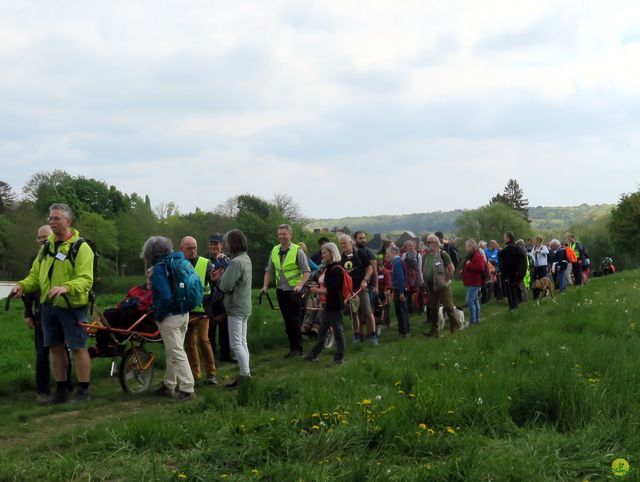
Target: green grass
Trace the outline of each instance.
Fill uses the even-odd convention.
[[[632,471],[624,480],[637,480],[640,448],[640,361],[637,355],[640,338],[638,291],[639,272],[626,272],[536,303],[530,302],[509,313],[503,303],[484,304],[481,326],[435,340],[422,337],[423,321],[416,315],[412,320],[413,337],[402,341],[393,327],[383,333],[381,346],[347,344],[346,364],[329,368],[332,351],[322,353],[320,363],[282,359],[287,341],[279,314],[256,304],[250,323],[251,382],[236,393],[217,387],[199,387],[197,400],[179,406],[150,396],[133,397],[121,394],[117,381],[108,377],[108,360],[98,360],[93,367],[92,400],[82,406],[40,407],[33,400],[32,339],[22,323],[17,303],[3,320],[0,384],[0,480],[254,480],[295,481],[484,480],[543,481],[612,479],[611,462],[620,457],[629,461]],[[218,371],[222,377],[235,375],[237,367],[223,364]],[[100,297],[102,307],[111,306],[120,296]],[[463,288],[457,285],[454,298],[462,304]],[[162,355],[160,344],[149,347]]]

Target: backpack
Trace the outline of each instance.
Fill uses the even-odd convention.
[[[490,278],[489,264],[488,262],[484,262],[483,266],[483,270],[481,274],[481,279],[483,283],[484,284],[488,282]]]
[[[187,259],[182,258],[168,258],[164,262],[172,293],[172,308],[183,314],[190,312],[203,303],[203,286],[200,278],[191,264]]]
[[[406,252],[404,258],[403,262],[405,271],[406,280],[405,284],[405,288],[410,291],[415,291],[418,286],[418,253],[415,251],[411,252]]]
[[[578,260],[576,255],[572,248],[568,246],[565,247],[567,261],[572,264],[577,263]]]
[[[96,295],[95,292],[95,285],[97,277],[99,255],[97,251],[96,243],[92,240],[86,239],[79,237],[72,245],[69,249],[67,257],[75,271],[75,265],[80,248],[83,243],[87,243],[93,254],[93,274],[92,283],[88,293],[89,301],[89,315],[92,316],[95,304]],[[41,260],[46,255],[56,256],[55,254],[51,249],[51,242],[47,239],[42,248]],[[53,264],[48,275],[51,280]]]
[[[353,284],[351,276],[348,273],[342,266],[338,264],[337,268],[341,270],[343,278],[342,292],[342,296],[345,303],[349,300],[353,293]]]

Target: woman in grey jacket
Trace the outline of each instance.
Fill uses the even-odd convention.
[[[224,306],[227,314],[230,346],[234,353],[239,366],[239,377],[225,387],[232,389],[237,388],[240,378],[250,377],[249,359],[250,359],[247,342],[247,326],[252,307],[251,296],[252,274],[252,264],[247,252],[247,241],[245,235],[239,230],[235,229],[226,233],[224,237],[224,244],[227,248],[231,260],[229,264],[220,277],[219,287],[224,293]]]

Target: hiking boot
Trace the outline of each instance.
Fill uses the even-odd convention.
[[[55,392],[49,397],[47,399],[43,404],[63,404],[69,402],[69,390],[66,388],[56,388]]]
[[[89,390],[82,387],[78,386],[75,391],[74,395],[72,399],[72,402],[78,402],[87,401],[89,398]]]
[[[319,360],[320,359],[316,356],[313,356],[309,354],[303,357],[305,361],[312,362],[318,362]]]
[[[379,336],[375,334],[374,334],[369,337],[369,341],[375,346],[379,345]]]
[[[355,334],[352,339],[352,343],[356,344],[358,343],[362,343],[363,341],[360,335],[359,334]]]
[[[249,377],[251,376],[243,376],[241,375],[231,382],[225,384],[225,388],[229,389],[230,390],[235,390],[239,388],[240,384],[247,382],[245,381],[251,378]]]
[[[288,359],[297,357],[301,357],[303,356],[303,352],[300,350],[291,350],[283,357],[286,359]]]
[[[190,392],[178,391],[176,396],[174,397],[174,401],[177,402],[183,402],[192,400],[196,398],[196,396],[194,392]]]
[[[176,397],[175,390],[169,388],[165,385],[163,383],[160,387],[153,392],[156,395],[170,398],[174,398]]]
[[[218,383],[218,381],[215,375],[210,375],[206,378],[205,383],[205,384],[210,385],[217,385]]]
[[[51,394],[42,392],[43,393],[37,393],[36,398],[36,402],[40,404],[46,403],[50,396],[50,395]]]

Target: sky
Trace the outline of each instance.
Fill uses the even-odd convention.
[[[209,211],[232,196],[248,193],[269,199],[276,193],[288,193],[307,217],[325,218],[477,208],[502,191],[509,178],[517,178],[531,207],[616,203],[622,193],[635,192],[640,185],[640,1],[594,1],[350,1],[119,1],[100,2],[0,0],[0,178],[18,192],[35,172],[62,169],[71,174],[99,179],[127,193],[149,194],[153,205],[174,202],[184,214],[198,207]]]

